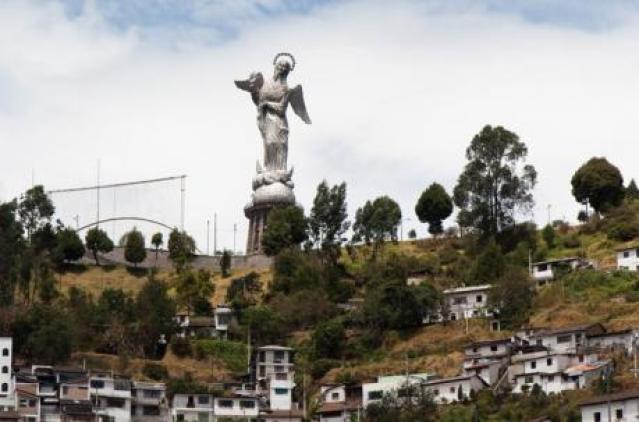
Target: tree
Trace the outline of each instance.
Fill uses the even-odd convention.
[[[158,346],[161,336],[165,336],[167,340],[172,335],[175,330],[174,318],[176,309],[176,305],[169,295],[168,291],[168,287],[164,281],[157,280],[152,273],[149,278],[142,288],[136,299],[136,305],[135,309],[137,316],[139,328],[138,335],[140,341],[145,355],[156,359],[160,359]]]
[[[220,258],[220,268],[222,273],[222,277],[225,278],[229,276],[230,274],[230,270],[232,262],[232,258],[231,253],[227,250],[225,249],[222,254]]]
[[[363,320],[368,328],[376,332],[383,331],[389,329],[403,329],[416,327],[422,324],[423,310],[414,290],[405,284],[405,280],[389,281],[378,287],[367,290],[362,311],[363,315]]]
[[[226,302],[235,308],[240,309],[257,304],[257,297],[261,290],[261,286],[259,276],[256,272],[252,272],[242,277],[232,279],[230,284],[226,292]]]
[[[13,302],[16,283],[19,277],[19,258],[24,248],[24,244],[22,236],[23,232],[22,225],[17,220],[17,204],[15,200],[7,203],[0,203],[0,305],[9,305]]]
[[[56,234],[56,244],[53,255],[55,260],[61,263],[63,262],[76,261],[83,257],[85,253],[85,249],[81,239],[75,230],[68,228],[61,228]]]
[[[491,282],[503,276],[503,275],[506,270],[506,262],[500,247],[492,238],[483,249],[475,261],[471,269],[469,282],[477,284]]]
[[[429,232],[433,235],[437,235],[443,233],[442,221],[449,217],[453,210],[453,204],[451,198],[446,191],[443,186],[437,183],[432,183],[427,189],[423,191],[415,207],[415,212],[421,222],[429,224]]]
[[[314,359],[329,358],[336,359],[340,358],[342,349],[344,345],[346,338],[344,327],[340,321],[336,320],[331,320],[326,322],[318,324],[315,328],[312,335],[313,354]]]
[[[375,199],[373,202],[367,201],[364,206],[357,210],[353,227],[354,234],[353,241],[363,241],[369,244],[373,242],[376,250],[386,239],[397,240],[397,230],[401,220],[401,211],[399,205],[393,200],[387,196],[382,196]]]
[[[335,264],[341,253],[340,246],[345,239],[343,238],[351,223],[347,221],[346,186],[344,182],[339,185],[335,185],[329,188],[327,182],[323,181],[318,187],[311,211],[308,224],[311,239],[314,244],[320,247],[324,255],[331,263]]]
[[[542,229],[542,236],[548,247],[550,249],[554,247],[556,235],[554,228],[549,224]]]
[[[287,206],[273,209],[269,214],[268,219],[268,223],[263,235],[262,242],[263,249],[266,255],[270,256],[274,256],[284,249],[297,246],[308,239],[307,230],[307,222],[302,209],[296,206]]]
[[[511,329],[517,329],[523,324],[527,322],[531,310],[533,293],[531,284],[527,271],[521,268],[509,268],[495,283],[489,294],[488,302],[489,306],[497,311],[502,328]]]
[[[596,212],[601,213],[620,205],[624,197],[624,193],[623,178],[618,168],[608,162],[606,158],[600,157],[601,158],[593,157],[579,168],[574,174],[571,180],[572,188],[572,193],[576,200],[581,203],[589,203]]]
[[[181,271],[195,253],[196,247],[194,239],[184,231],[180,231],[174,228],[169,235],[168,246],[169,256],[178,271]]]
[[[176,289],[178,302],[192,312],[198,309],[201,310],[211,309],[209,300],[215,291],[215,286],[211,279],[211,274],[207,270],[201,269],[196,272],[187,267],[178,273]],[[199,314],[202,312],[196,312]]]
[[[487,125],[474,137],[466,151],[467,163],[454,189],[454,203],[461,209],[458,219],[459,224],[464,227],[474,227],[486,235],[494,235],[506,227],[514,224],[516,211],[529,211],[533,205],[532,190],[535,186],[537,173],[533,165],[523,165],[528,151],[526,146],[515,133],[511,132],[500,126],[494,127]]]
[[[21,197],[18,206],[18,213],[23,226],[26,230],[29,241],[33,233],[44,226],[46,223],[50,223],[52,217],[55,211],[55,207],[50,199],[47,195],[42,185],[36,185],[24,193]]]
[[[634,200],[639,199],[639,188],[638,188],[634,179],[631,179],[631,180],[625,190],[625,197],[629,200]]]
[[[158,255],[160,247],[163,245],[163,234],[160,232],[156,232],[158,233],[154,233],[151,239],[151,244],[154,246],[155,250],[155,260],[157,264]]]
[[[145,240],[143,235],[140,231],[134,228],[124,236],[126,237],[124,248],[124,255],[127,262],[133,263],[135,267],[146,259],[147,253],[145,246]]]
[[[88,231],[85,237],[86,248],[91,251],[96,262],[96,265],[100,265],[99,263],[98,252],[103,253],[107,253],[112,251],[114,247],[112,240],[108,237],[107,233],[96,226]]]

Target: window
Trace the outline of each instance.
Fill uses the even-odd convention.
[[[476,301],[477,303],[481,303],[483,300],[483,296],[481,295],[477,295],[476,297]]]
[[[124,408],[126,404],[126,400],[121,398],[106,397],[106,407],[117,408]]]
[[[245,409],[252,409],[256,407],[256,405],[255,401],[251,400],[240,400],[240,408]]]
[[[549,375],[547,379],[547,380],[549,383],[553,383],[554,381],[554,375]]]
[[[369,391],[368,394],[368,400],[379,400],[383,398],[383,391]]]
[[[568,334],[569,335],[563,335],[557,336],[557,343],[567,343],[571,342],[572,338],[572,335]]]
[[[533,382],[533,377],[531,376],[526,376],[524,380],[525,383],[528,384],[532,384]]]
[[[104,388],[105,384],[104,381],[100,380],[91,380],[90,383],[90,387],[94,389],[100,389]]]
[[[456,305],[465,304],[467,303],[465,295],[464,297],[457,297],[453,298],[453,304]]]
[[[628,258],[630,256],[630,252],[628,251],[624,251],[623,253],[623,257],[626,258]]]
[[[286,373],[276,373],[275,378],[277,380],[287,380],[288,378],[288,374]]]
[[[9,349],[7,348],[3,348],[2,353],[3,356],[9,356]]]
[[[617,419],[619,420],[623,419],[623,409],[616,409],[615,414]]]
[[[143,416],[160,416],[160,408],[157,406],[143,406],[142,411]]]
[[[142,390],[142,394],[144,398],[161,398],[161,391],[159,390]]]
[[[3,374],[7,374],[9,372],[8,367],[9,366],[3,366],[2,368],[2,372]]]
[[[477,347],[473,347],[472,349],[473,353],[477,353],[478,352],[478,348]]]
[[[553,363],[553,359],[551,358],[547,358],[546,363],[547,361],[547,366],[551,366]]]
[[[284,372],[284,367],[282,366],[274,366],[274,372],[276,373],[280,373]]]
[[[451,394],[455,393],[456,389],[455,391],[455,387],[451,387],[450,386],[449,391]]]
[[[218,406],[224,408],[233,408],[233,401],[231,400],[218,400]]]
[[[177,416],[177,420],[178,422],[182,422],[186,419],[184,419],[184,415],[182,414],[178,414]]]
[[[259,369],[259,375],[260,377],[264,377],[265,375],[265,368],[264,366],[260,366]]]
[[[331,395],[331,399],[334,400],[338,400],[339,398],[339,393],[337,392],[333,392]]]
[[[541,346],[543,345],[543,340],[541,339],[537,339],[536,341],[536,345]]]
[[[63,395],[67,395],[69,392],[69,388],[68,386],[64,386],[63,385],[62,390]]]
[[[530,361],[530,365],[531,369],[536,369],[536,361],[532,361],[531,363]]]
[[[496,345],[492,345],[491,344],[490,349],[492,352],[496,352],[498,350],[498,346]]]
[[[264,351],[260,351],[259,354],[259,362],[265,362],[265,353]]]
[[[275,361],[283,361],[285,356],[284,351],[275,351],[274,353],[274,357]]]
[[[601,417],[601,413],[599,412],[595,412],[593,416],[594,416],[594,422],[602,422]]]
[[[8,390],[8,384],[6,383],[2,383],[1,390],[3,392],[7,392]]]
[[[434,389],[433,391],[433,395],[436,396],[440,395],[439,394],[439,390],[438,389]]]
[[[274,391],[276,395],[287,395],[289,391],[287,388],[275,388]]]
[[[544,272],[548,270],[548,264],[541,264],[537,266],[537,271],[540,272]]]
[[[209,396],[203,395],[199,396],[198,397],[198,404],[204,405],[205,404],[209,404]]]

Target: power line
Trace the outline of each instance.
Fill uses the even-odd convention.
[[[181,179],[185,179],[188,175],[178,175],[180,176],[175,176],[160,178],[143,180],[137,181],[107,184],[100,184],[93,186],[71,188],[51,190],[46,192],[49,194],[62,193],[77,192],[90,190],[114,188],[126,186],[145,184],[168,181]]]

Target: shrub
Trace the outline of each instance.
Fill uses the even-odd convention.
[[[169,378],[168,370],[164,365],[155,363],[148,363],[143,366],[142,372],[145,376],[151,379],[156,381],[160,381],[165,380]]]
[[[183,358],[189,356],[191,356],[192,352],[191,345],[188,339],[177,337],[171,342],[171,349],[174,354],[179,357]]]
[[[313,379],[317,380],[322,378],[326,373],[332,369],[337,367],[340,365],[340,361],[332,359],[317,359],[312,362],[310,372]]]
[[[634,221],[620,221],[613,224],[607,229],[607,236],[611,239],[619,241],[628,241],[633,239],[639,236],[639,223],[633,220]]]
[[[567,235],[562,238],[562,243],[565,248],[577,248],[581,246],[581,242],[579,238],[574,234],[569,234],[571,235]]]
[[[233,372],[238,373],[246,371],[247,358],[247,348],[245,344],[233,341],[208,339],[206,340],[198,340],[194,341],[194,355],[199,359],[212,358],[221,362],[229,369]]]

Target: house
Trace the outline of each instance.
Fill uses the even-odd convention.
[[[632,248],[628,247],[616,250],[617,260],[617,269],[622,270],[635,271],[639,270],[639,250],[636,246]]]
[[[176,315],[175,319],[178,325],[178,336],[183,338],[198,337],[202,338],[204,337],[209,338],[217,336],[216,325],[216,317],[198,316],[193,316],[186,312],[181,312]]]
[[[197,422],[213,422],[214,406],[214,397],[209,394],[175,394],[172,401],[171,412],[172,421]]]
[[[439,404],[451,403],[469,398],[472,392],[481,390],[489,386],[482,378],[474,374],[448,378],[431,380],[426,382],[424,386],[426,392],[430,392],[433,396],[434,401]]]
[[[91,401],[94,405],[96,415],[99,422],[130,422],[131,414],[132,394],[131,396],[132,385],[130,380],[126,378],[114,376],[108,373],[97,373],[90,376],[90,387]]]
[[[12,383],[12,377],[13,371],[12,360],[13,356],[12,349],[12,337],[0,337],[0,410],[13,410],[15,407],[15,399],[13,395],[14,389]]]
[[[624,392],[616,393],[598,396],[590,399],[585,400],[580,403],[581,415],[582,422],[633,421],[639,419],[639,391],[626,391]]]
[[[22,421],[22,420],[20,416],[17,412],[13,411],[0,411],[0,421],[5,422],[17,422]]]
[[[261,381],[273,379],[283,381],[294,381],[293,349],[288,347],[273,345],[268,345],[257,348],[254,368],[255,372],[254,376],[257,381]]]
[[[272,410],[289,410],[293,408],[293,390],[295,386],[295,382],[287,380],[271,379],[268,381],[269,401],[269,408]]]
[[[362,384],[362,405],[364,409],[371,403],[377,402],[383,398],[385,394],[399,393],[399,390],[414,386],[420,386],[429,380],[435,378],[434,374],[420,373],[415,374],[383,376],[378,377],[376,382]]]
[[[587,335],[587,341],[588,347],[595,348],[602,350],[608,351],[623,350],[628,355],[633,352],[633,344],[635,340],[639,338],[639,333],[631,329],[625,329],[625,330]]]
[[[550,329],[537,331],[527,338],[531,345],[532,344],[544,346],[555,352],[569,352],[576,353],[588,344],[588,336],[605,333],[605,329],[600,323],[595,323],[562,328],[558,329]]]
[[[488,284],[482,285],[464,287],[449,289],[443,291],[444,298],[447,309],[447,315],[443,315],[446,319],[455,320],[466,319],[480,317],[488,317],[492,315],[487,306],[488,298],[488,293],[493,286]]]
[[[531,264],[531,276],[538,284],[538,286],[542,286],[548,281],[553,280],[557,274],[557,272],[561,267],[567,271],[573,271],[579,268],[582,268],[590,265],[588,261],[578,257],[565,257],[567,258],[562,258],[537,262]]]
[[[216,418],[220,417],[229,418],[242,418],[242,420],[247,420],[259,417],[259,401],[257,396],[235,395],[230,397],[216,397],[214,400],[214,408],[213,413]]]
[[[233,310],[229,306],[223,305],[219,305],[215,308],[214,315],[214,319],[216,334],[217,337],[227,339],[228,337],[228,332],[231,322],[233,318]]]
[[[131,412],[131,422],[156,422],[168,420],[168,406],[166,396],[166,387],[164,383],[158,383],[133,381]]]
[[[353,419],[357,419],[357,415],[361,413],[362,405],[362,386],[349,387],[338,384],[331,384],[329,385],[324,385],[320,387],[319,408],[316,413],[319,415],[319,422],[349,422]]]
[[[287,410],[274,410],[268,409],[259,412],[259,420],[265,422],[302,422],[304,416],[303,411],[295,409]]]
[[[493,385],[500,379],[502,374],[507,368],[510,354],[513,344],[510,338],[504,339],[481,341],[475,342],[468,345],[464,348],[465,358],[464,356],[463,371],[463,375],[478,375],[489,385]]]
[[[60,422],[94,422],[96,417],[93,409],[93,403],[89,400],[60,399]]]
[[[22,382],[17,379],[15,384],[16,410],[23,420],[31,422],[39,421],[41,412],[40,409],[40,402],[38,394],[38,384],[35,382]]]

